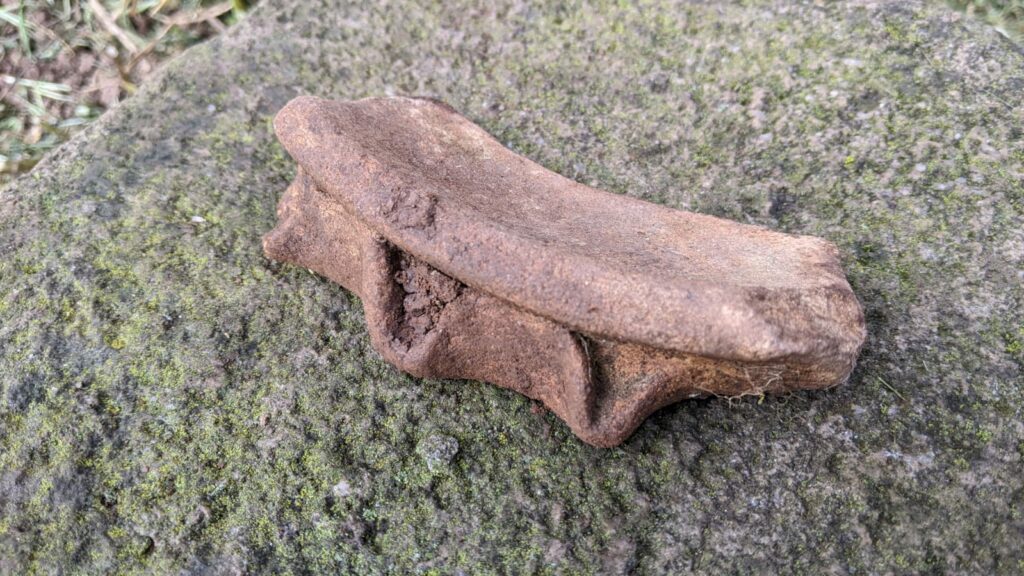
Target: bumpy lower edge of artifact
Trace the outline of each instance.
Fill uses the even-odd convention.
[[[844,382],[852,370],[857,353],[826,364],[799,358],[781,358],[754,362],[711,358],[610,339],[601,335],[579,332],[471,287],[400,249],[323,194],[302,168],[278,205],[279,225],[264,237],[264,250],[271,259],[299,264],[333,280],[361,297],[373,346],[391,364],[418,377],[460,378],[484,381],[511,389],[541,402],[566,422],[577,436],[593,446],[612,447],[624,441],[653,411],[682,399],[713,395],[733,397],[828,387]]]

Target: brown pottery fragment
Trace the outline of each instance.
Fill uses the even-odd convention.
[[[279,223],[263,240],[268,257],[306,267],[357,293],[362,298],[372,343],[385,359],[414,376],[477,379],[508,388],[545,403],[586,443],[606,447],[621,443],[653,411],[681,399],[711,395],[734,396],[830,387],[846,380],[866,335],[862,311],[841,270],[835,245],[814,237],[792,235],[669,208],[583,186],[515,154],[446,105],[428,99],[378,98],[341,102],[302,97],[292,101],[275,117],[276,134],[299,166],[297,176],[278,204]]]

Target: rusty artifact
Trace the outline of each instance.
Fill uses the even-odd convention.
[[[624,441],[653,410],[685,398],[758,394],[829,387],[847,380],[866,334],[862,310],[841,269],[835,245],[814,237],[793,235],[670,208],[591,188],[560,176],[511,151],[447,105],[423,98],[375,98],[344,102],[301,97],[288,103],[274,119],[277,136],[298,164],[297,175],[278,205],[279,224],[263,238],[268,257],[307,267],[361,296],[373,346],[386,360],[414,376],[476,379],[509,388],[546,404],[585,442],[606,448]]]

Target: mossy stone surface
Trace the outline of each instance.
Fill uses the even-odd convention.
[[[366,7],[287,0],[265,4],[228,35],[190,50],[132,98],[0,194],[0,573],[355,573],[485,574],[514,573],[1021,573],[1024,564],[1024,52],[996,32],[935,5],[914,2],[836,3],[617,3],[538,5],[449,2],[428,6],[402,1]],[[442,98],[518,152],[583,183],[681,208],[828,238],[841,248],[849,278],[869,317],[869,339],[850,383],[833,390],[780,397],[688,401],[658,412],[622,447],[602,451],[580,443],[558,420],[511,392],[475,382],[419,381],[390,368],[370,348],[358,299],[320,277],[263,258],[259,237],[273,225],[275,204],[295,170],[269,130],[274,111],[299,93],[339,98],[408,93]]]

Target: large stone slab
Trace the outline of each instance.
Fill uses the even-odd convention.
[[[0,195],[0,574],[31,571],[236,573],[329,571],[355,573],[952,572],[1012,573],[1024,569],[1024,377],[1024,143],[1024,56],[1017,45],[938,6],[901,2],[812,5],[768,2],[553,7],[511,3],[493,9],[458,1],[428,9],[406,1],[373,7],[323,6],[291,0],[264,6],[228,36],[191,50],[135,96]],[[272,136],[270,118],[287,100],[300,94],[349,99],[386,94],[417,94],[445,99],[516,151],[571,179],[648,201],[832,240],[867,314],[869,338],[849,386],[773,399],[705,400],[674,405],[652,416],[620,449],[598,450],[579,443],[559,421],[514,393],[467,381],[422,381],[400,374],[371,351],[358,299],[321,277],[264,259],[259,243],[294,168]]]

